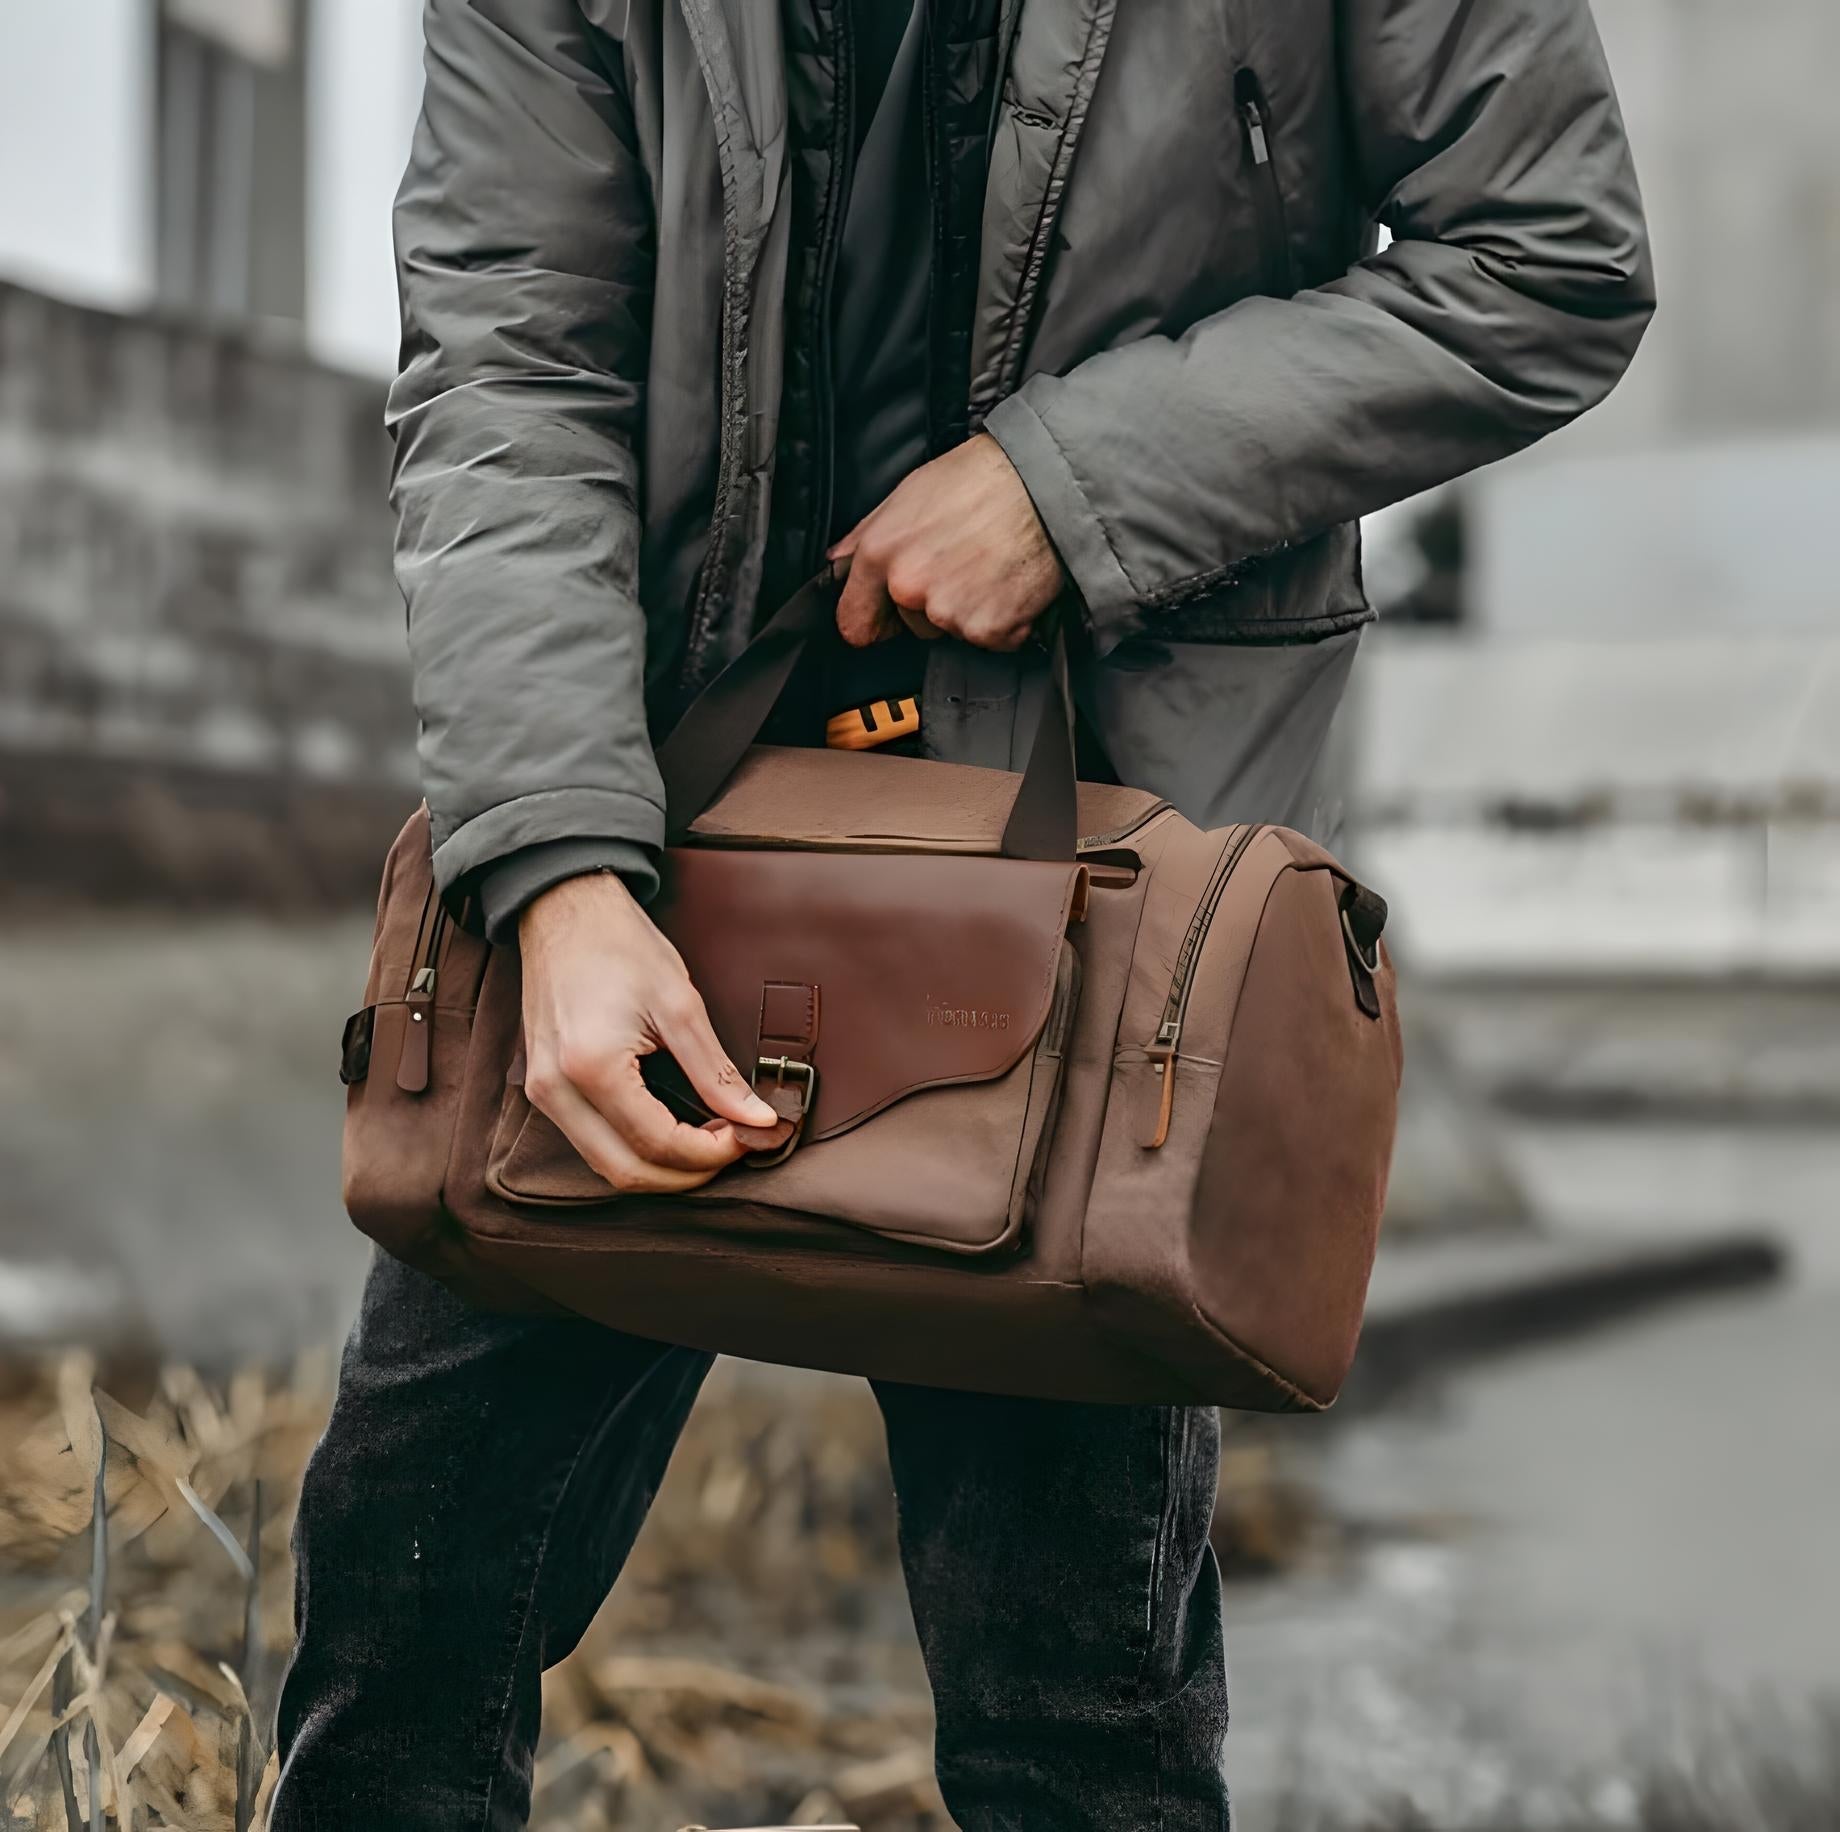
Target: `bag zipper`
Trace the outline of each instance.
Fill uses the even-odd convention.
[[[1285,299],[1294,295],[1298,288],[1286,214],[1271,147],[1271,120],[1269,106],[1257,73],[1249,68],[1240,68],[1235,79],[1236,104],[1254,166],[1254,203],[1258,218],[1263,264],[1268,290]]]
[[[433,892],[435,916],[428,926],[426,943],[419,953],[404,995],[406,1019],[397,1068],[397,1086],[406,1093],[421,1094],[429,1085],[433,1005],[437,988],[439,955],[449,919],[446,901]]]
[[[1098,833],[1080,836],[1077,842],[1076,852],[1080,855],[1112,848],[1143,828],[1169,808],[1167,800],[1160,800],[1149,811],[1135,816],[1117,828]]]
[[[1196,907],[1173,968],[1170,987],[1154,1038],[1145,1050],[1161,1083],[1158,1118],[1147,1148],[1158,1149],[1166,1142],[1172,1115],[1175,1078],[1174,1069],[1193,980],[1193,970],[1219,902],[1230,877],[1254,839],[1265,829],[1261,823],[1241,826],[1228,843]]]

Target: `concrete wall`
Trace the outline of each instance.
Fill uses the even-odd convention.
[[[233,335],[70,305],[0,284],[0,851],[2,891],[73,890],[104,898],[134,895],[332,901],[368,894],[390,831],[414,801],[412,738],[398,596],[389,572],[380,386]]]

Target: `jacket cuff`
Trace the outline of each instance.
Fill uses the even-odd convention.
[[[538,896],[569,878],[605,870],[617,873],[636,900],[644,904],[658,891],[659,873],[654,851],[633,841],[590,838],[561,839],[527,846],[484,868],[477,879],[487,938],[496,944],[510,940],[522,910]]]
[[[1066,456],[1023,392],[1000,401],[982,427],[1002,448],[1028,492],[1069,577],[1084,602],[1096,652],[1101,657],[1144,626],[1136,594]]]
[[[626,841],[656,851],[664,846],[665,820],[662,802],[629,790],[605,788],[570,788],[532,792],[491,806],[457,823],[442,813],[435,796],[430,797],[435,843],[433,866],[437,885],[450,902],[493,864],[528,846],[569,838]]]

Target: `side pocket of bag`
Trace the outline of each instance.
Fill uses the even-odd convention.
[[[1203,1158],[1212,1129],[1231,1028],[1267,897],[1291,858],[1273,829],[1244,829],[1212,837],[1216,853],[1207,868],[1179,859],[1175,888],[1148,908],[1136,951],[1132,989],[1120,1026],[1105,1123],[1083,1239],[1082,1276],[1100,1317],[1137,1350],[1169,1363],[1222,1403],[1259,1408],[1294,1404],[1286,1382],[1224,1340],[1197,1312],[1190,1225]]]
[[[343,1198],[352,1223],[394,1256],[435,1274],[449,1273],[452,1250],[440,1200],[453,1144],[476,1008],[490,950],[484,941],[449,921],[433,885],[425,810],[402,831],[387,861],[363,1007],[348,1020],[342,1042],[341,1075],[347,1086],[342,1158]]]

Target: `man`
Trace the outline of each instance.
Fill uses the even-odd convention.
[[[1252,817],[1323,829],[1314,768],[1364,620],[1357,518],[1528,444],[1601,399],[1628,364],[1652,305],[1644,225],[1619,115],[1585,0],[429,0],[426,107],[398,207],[405,361],[392,398],[400,556],[441,885],[478,894],[492,935],[522,944],[531,1097],[616,1187],[672,1191],[713,1177],[744,1148],[733,1127],[770,1119],[718,1044],[680,960],[646,919],[664,825],[652,740],[826,555],[848,564],[837,651],[785,716],[798,742],[851,701],[912,687],[928,755],[1012,767],[1028,744],[1042,673],[1027,637],[1053,603],[1074,620],[1082,718],[1103,765],[1211,826]],[[705,1357],[565,1322],[487,1318],[390,1262],[376,1266],[301,1509],[298,1655],[284,1695],[277,1827],[512,1827],[525,1823],[541,1670],[571,1647],[618,1573],[706,1367]],[[1218,1581],[1207,1547],[1218,1429],[1206,1410],[1061,1406],[882,1386],[906,1574],[936,1699],[939,1782],[957,1824],[975,1831],[1224,1827],[1226,1702]],[[651,1100],[637,1065],[654,1048],[671,1050],[725,1123],[694,1131]]]

